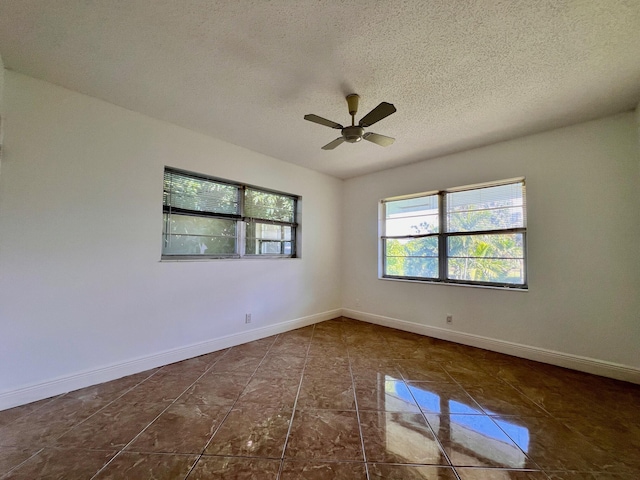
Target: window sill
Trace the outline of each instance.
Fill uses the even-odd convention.
[[[176,256],[162,257],[159,261],[160,263],[193,262],[225,261],[232,261],[255,260],[259,259],[266,260],[294,260],[299,259],[302,257],[278,256],[257,255],[253,256],[247,255],[242,257],[236,256],[210,257],[195,257],[186,256],[188,257]]]
[[[378,280],[393,281],[415,283],[432,285],[447,286],[474,288],[497,290],[521,292],[528,292],[528,286],[520,287],[511,287],[492,285],[469,284],[452,282],[444,282],[424,280],[419,280],[379,276]]]

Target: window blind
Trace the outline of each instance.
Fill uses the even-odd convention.
[[[239,187],[237,186],[220,182],[166,169],[164,175],[163,207],[165,211],[170,210],[179,210],[193,214],[202,213],[229,215],[239,217]]]

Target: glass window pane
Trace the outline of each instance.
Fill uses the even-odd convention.
[[[293,246],[292,239],[292,227],[255,222],[246,222],[245,253],[251,255],[278,255],[282,254],[287,255],[292,255],[292,250]]]
[[[169,206],[188,210],[239,215],[238,204],[238,187],[236,186],[205,179],[196,178],[165,170],[164,182],[163,205]]]
[[[526,286],[525,258],[526,214],[525,183],[523,179],[490,186],[469,186],[434,194],[419,194],[410,198],[383,200],[384,223],[380,228],[383,243],[383,276],[459,281],[463,283],[492,283],[498,285]],[[440,258],[446,259],[446,273],[443,265],[438,263]]]
[[[524,234],[499,234],[489,235],[467,235],[448,237],[447,253],[449,258],[448,263],[448,278],[452,279],[485,282],[523,284],[525,280],[524,267]]]
[[[281,242],[276,242],[262,241],[260,244],[260,254],[280,254],[282,246]]]
[[[280,194],[198,174],[165,168],[163,188],[163,255],[241,256],[243,254],[296,256],[295,240],[298,226],[296,222],[298,203],[298,196],[284,193]],[[249,219],[246,228],[238,228],[243,218]]]
[[[439,232],[438,195],[429,195],[429,196],[393,201],[389,201],[385,203],[385,236],[392,236],[415,235],[433,233]]]
[[[411,277],[434,278],[438,277],[438,258],[408,258],[406,262],[405,269],[406,275]]]
[[[271,193],[249,188],[245,190],[244,216],[248,217],[267,220],[271,220],[294,223],[295,221],[295,199],[290,196]]]
[[[164,214],[163,255],[231,255],[236,253],[236,220]]]
[[[168,227],[169,231],[164,233],[176,234],[195,235],[222,236],[230,236],[235,238],[236,234],[236,221],[231,219],[225,219],[171,214],[173,215],[164,214],[164,221],[165,231]],[[166,221],[169,217],[169,222]]]
[[[438,278],[438,237],[429,237],[428,238],[412,239],[385,239],[385,275],[428,278]]]
[[[466,232],[526,227],[526,221],[525,215],[524,186],[523,181],[511,184],[447,193],[446,198],[447,215],[446,220],[448,232]]]
[[[164,234],[164,244],[163,255],[231,255],[235,254],[235,238],[231,237],[212,237],[196,235],[168,235]]]

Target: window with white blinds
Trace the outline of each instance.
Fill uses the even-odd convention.
[[[299,228],[297,221],[298,196],[273,191],[165,167],[163,197],[163,241],[162,258],[173,259],[200,257],[211,258],[236,258],[248,256],[296,257],[296,238]]]
[[[383,278],[390,278],[520,288],[526,288],[526,203],[524,178],[487,185],[470,186],[436,192],[385,199],[381,203],[381,269]]]

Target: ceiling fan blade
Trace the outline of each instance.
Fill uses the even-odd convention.
[[[322,147],[322,149],[327,150],[331,150],[335,148],[341,144],[345,141],[344,137],[338,137],[338,138],[329,143]]]
[[[313,114],[309,114],[304,116],[304,119],[312,122],[316,123],[336,129],[340,129],[344,128],[343,126],[337,123],[324,118]]]
[[[368,132],[363,135],[364,139],[384,147],[389,146],[395,142],[394,138],[370,132]]]
[[[359,126],[364,127],[368,127],[396,112],[396,109],[394,105],[386,102],[382,102],[359,121]]]

